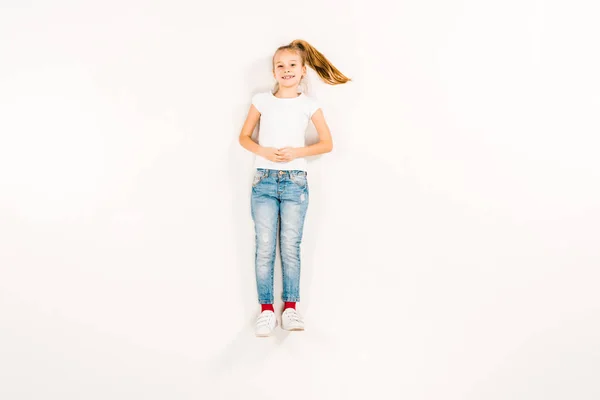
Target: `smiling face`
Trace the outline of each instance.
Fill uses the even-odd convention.
[[[302,65],[302,61],[300,55],[296,52],[294,52],[283,50],[276,53],[274,57],[274,67],[273,74],[279,84],[280,87],[294,87],[298,85],[303,77],[306,73],[306,67]]]

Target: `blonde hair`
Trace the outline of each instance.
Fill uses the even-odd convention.
[[[331,85],[335,85],[347,83],[352,80],[343,74],[320,52],[306,41],[298,39],[287,45],[281,46],[276,50],[273,56],[273,70],[274,68],[274,59],[276,54],[280,51],[284,50],[296,52],[300,55],[302,66],[307,65],[311,67],[319,76],[324,83]],[[275,83],[274,94],[279,88],[279,84]]]

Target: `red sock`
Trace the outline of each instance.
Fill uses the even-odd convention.
[[[294,310],[296,306],[296,302],[286,302],[285,301],[284,310],[288,308],[293,308]]]
[[[274,309],[273,304],[261,304],[261,312],[266,311],[264,310],[269,310],[274,312]]]

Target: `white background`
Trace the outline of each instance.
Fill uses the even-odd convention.
[[[205,2],[183,1],[25,2],[4,0],[0,12],[0,398],[4,399],[429,399],[433,400],[598,399],[600,395],[600,296],[598,292],[600,256],[600,160],[598,16],[592,1],[401,1]],[[343,86],[327,86],[309,70],[311,94],[320,100],[334,139],[334,152],[310,160],[311,203],[305,227],[300,309],[308,330],[256,339],[252,327],[258,308],[253,269],[254,235],[249,206],[253,156],[236,141],[254,93],[272,87],[271,58],[277,46],[305,38],[354,81]]]

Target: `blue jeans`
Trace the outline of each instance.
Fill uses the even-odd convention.
[[[255,255],[255,270],[259,304],[270,304],[274,303],[273,288],[274,265],[277,241],[277,227],[281,227],[279,236],[282,267],[283,288],[282,301],[295,302],[300,301],[299,287],[301,266],[300,259],[300,247],[302,238],[304,221],[309,201],[309,190],[305,171],[295,170],[285,171],[257,168],[252,185],[251,208],[252,216],[255,227],[256,250]]]

